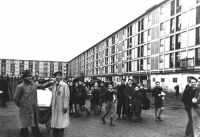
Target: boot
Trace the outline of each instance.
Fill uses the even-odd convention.
[[[113,118],[111,116],[110,121],[110,126],[115,126],[115,124],[113,124]]]
[[[31,127],[32,132],[33,136],[34,137],[42,137],[42,136],[38,128],[36,127]]]
[[[106,123],[104,115],[101,119],[102,119],[103,124],[107,124]]]
[[[29,137],[29,133],[28,128],[21,128],[20,131],[20,137]]]

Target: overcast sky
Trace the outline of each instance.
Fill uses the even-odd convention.
[[[85,50],[89,48],[112,33],[136,18],[152,6],[159,3],[164,0],[53,0],[0,0],[0,58],[38,60],[51,60],[68,61],[70,60]]]

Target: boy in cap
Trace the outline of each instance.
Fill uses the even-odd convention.
[[[163,104],[165,94],[164,93],[162,87],[160,87],[160,82],[158,81],[155,83],[156,85],[153,89],[154,102],[155,110],[155,120],[162,121],[161,116],[161,115],[164,110],[164,102]]]

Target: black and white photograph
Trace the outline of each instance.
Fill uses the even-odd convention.
[[[33,0],[0,0],[0,137],[200,137],[200,0]]]

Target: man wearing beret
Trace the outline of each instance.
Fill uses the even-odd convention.
[[[44,85],[36,84],[37,83],[33,82],[33,78],[31,72],[28,70],[24,70],[22,78],[23,78],[23,82],[18,85],[17,84],[16,91],[14,97],[15,102],[16,104],[19,108],[19,112],[20,130],[20,136],[23,137],[29,137],[29,132],[28,128],[31,127],[33,137],[41,137],[41,135],[37,126],[37,118],[36,114],[37,110],[37,88],[43,88],[47,86],[52,83],[45,83]]]
[[[53,86],[52,91],[52,113],[51,122],[51,126],[53,130],[53,137],[63,137],[64,135],[64,129],[69,126],[69,107],[70,93],[68,85],[62,80],[62,72],[59,71],[54,74],[56,81]]]

